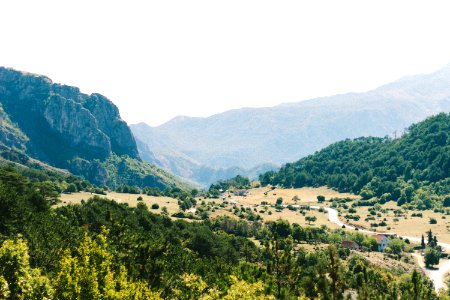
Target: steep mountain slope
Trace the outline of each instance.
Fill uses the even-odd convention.
[[[394,200],[401,204],[408,202],[415,204],[420,208],[430,208],[434,206],[442,206],[442,199],[448,198],[450,207],[450,114],[441,113],[422,122],[411,126],[407,134],[397,139],[368,137],[338,142],[314,154],[284,166],[277,172],[268,172],[260,176],[262,184],[282,185],[288,187],[317,186],[326,185],[343,191],[358,193],[366,200],[383,201]]]
[[[197,180],[200,178],[192,170],[200,166],[216,169],[234,166],[242,168],[251,168],[263,163],[271,163],[277,165],[298,159],[342,139],[363,136],[372,136],[399,135],[412,123],[420,121],[433,114],[450,111],[450,64],[443,69],[432,74],[408,77],[365,93],[353,93],[321,98],[295,103],[284,104],[269,108],[247,108],[229,111],[206,118],[178,117],[158,127],[151,127],[143,123],[130,126],[136,138],[149,148],[157,159],[156,163],[170,170],[176,174]],[[145,153],[145,148],[139,147],[140,153]],[[194,161],[194,167],[188,164]],[[164,163],[165,159],[172,164]]]
[[[93,94],[89,95],[81,93],[78,88],[54,83],[48,78],[44,76],[26,73],[0,67],[0,141],[3,157],[14,157],[20,152],[23,157],[34,158],[60,168],[67,169],[74,174],[81,175],[96,184],[108,185],[114,187],[117,183],[126,184],[150,184],[161,187],[169,183],[164,180],[170,177],[165,171],[156,169],[141,162],[133,135],[125,122],[121,119],[118,109],[110,100],[99,94]],[[128,181],[118,178],[117,174],[129,173],[135,174]],[[112,171],[115,167],[111,164],[121,164],[120,172]],[[172,184],[176,181],[173,177]]]

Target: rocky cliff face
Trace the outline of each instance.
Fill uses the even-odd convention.
[[[26,136],[23,133],[16,125],[12,123],[8,115],[4,111],[2,105],[0,105],[0,141],[6,146],[12,148],[21,150],[25,150],[25,145],[28,140]]]
[[[113,153],[120,155],[128,155],[134,158],[139,158],[135,141],[127,125],[120,117],[117,107],[104,96],[97,94],[87,95],[79,92],[79,88],[55,84],[47,77],[15,71],[10,69],[0,68],[0,101],[5,112],[18,126],[29,139],[26,145],[27,152],[40,159],[63,166],[76,157],[89,160],[94,159],[104,160]]]
[[[121,119],[118,109],[110,100],[99,94],[86,95],[80,92],[78,88],[53,83],[48,77],[26,73],[0,67],[0,144],[18,149],[33,157],[59,167],[66,168],[77,174],[87,174],[101,183],[106,171],[94,166],[93,160],[104,161],[113,154],[120,155],[127,155],[132,158],[139,160],[136,143],[132,134],[126,123]],[[87,171],[83,166],[88,167]]]

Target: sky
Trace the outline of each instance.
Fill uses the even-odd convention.
[[[433,72],[450,63],[449,17],[450,1],[384,1],[344,0],[321,1],[210,0],[114,1],[13,0],[0,2],[0,66],[46,75],[56,82],[79,87],[85,93],[99,92],[118,105],[122,116],[129,124],[145,122],[154,127],[179,115],[202,117],[241,107],[263,107],[341,93],[367,91],[407,75]]]

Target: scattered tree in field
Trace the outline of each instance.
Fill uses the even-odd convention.
[[[161,210],[161,214],[165,216],[168,216],[169,215],[168,210],[166,206],[163,206]]]
[[[68,185],[65,191],[67,193],[74,193],[78,192],[77,186],[73,183],[72,183]]]
[[[447,195],[444,199],[443,204],[445,207],[450,207],[450,195],[448,197]]]
[[[196,189],[192,189],[191,192],[192,197],[196,197],[199,193],[200,192]]]
[[[325,201],[325,197],[321,195],[319,195],[318,194],[317,199],[319,203],[323,203]]]
[[[317,217],[315,216],[306,216],[305,219],[308,223],[310,225],[312,221],[314,223],[317,219]]]
[[[438,244],[437,237],[433,235],[432,230],[431,232],[431,228],[428,232],[427,230],[427,238],[428,238],[427,242],[427,246],[434,247],[436,247]]]
[[[434,265],[438,265],[439,263],[441,252],[435,247],[427,247],[424,254],[425,265],[428,267],[430,267]]]
[[[283,199],[284,198],[281,197],[277,198],[276,203],[276,205],[281,205],[283,203]]]

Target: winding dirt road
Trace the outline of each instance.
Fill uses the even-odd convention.
[[[444,281],[445,275],[450,272],[450,260],[447,260],[441,264],[440,264],[438,269],[434,270],[429,269],[425,268],[423,262],[423,258],[419,255],[420,256],[414,255],[419,260],[419,264],[434,284],[436,291],[442,288],[447,289],[447,285]],[[355,230],[355,227],[341,222],[338,215],[338,211],[332,208],[322,207],[323,209],[327,211],[329,221],[341,227],[345,226],[346,230]],[[421,238],[408,236],[400,236],[404,239],[408,239],[412,242],[421,243]],[[358,232],[369,234],[381,234],[380,232],[376,232],[368,230],[359,229]],[[450,244],[443,243],[439,242],[438,244],[447,251],[450,252]],[[310,206],[310,208],[316,210],[320,208],[319,206]]]

